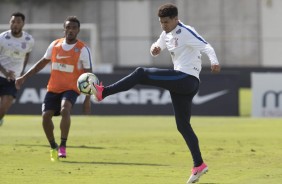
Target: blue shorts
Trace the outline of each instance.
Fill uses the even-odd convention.
[[[15,86],[15,82],[14,80],[12,81],[8,81],[6,78],[0,77],[0,96],[7,95],[13,96],[13,98],[16,98],[17,92],[17,90]]]
[[[79,95],[79,94],[74,91],[70,90],[68,91],[67,91],[60,93],[47,92],[45,96],[44,101],[42,105],[42,112],[44,112],[50,110],[54,111],[54,116],[56,116],[60,115],[61,105],[61,101],[64,100],[68,100],[73,105],[75,104],[76,100]]]

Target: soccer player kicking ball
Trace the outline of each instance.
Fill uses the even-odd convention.
[[[191,153],[193,159],[194,165],[192,169],[192,173],[187,183],[196,183],[202,175],[208,171],[208,167],[204,162],[201,155],[198,139],[192,128],[190,123],[192,99],[199,89],[199,76],[201,69],[201,52],[206,54],[208,56],[211,63],[211,71],[215,73],[220,72],[220,66],[213,48],[191,27],[182,23],[178,18],[178,10],[176,6],[172,4],[165,4],[159,7],[158,14],[159,20],[163,31],[156,43],[153,44],[150,51],[153,57],[160,54],[160,52],[167,48],[171,55],[172,61],[174,65],[174,69],[143,68],[139,67],[132,73],[115,83],[107,86],[98,85],[94,84],[97,92],[95,95],[99,102],[108,96],[116,93],[128,90],[138,84],[155,86],[169,90],[171,97],[178,131],[182,134]]]

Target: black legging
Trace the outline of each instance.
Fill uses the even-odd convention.
[[[199,80],[195,77],[179,71],[168,69],[146,68],[138,67],[136,70],[127,76],[113,84],[105,87],[103,93],[103,98],[116,93],[129,90],[138,84],[154,86],[163,88],[170,91],[177,127],[178,131],[182,134],[183,138],[184,138],[193,158],[195,168],[203,163],[199,146],[198,139],[191,126],[190,122],[191,114],[191,110],[192,100],[194,96],[198,91],[199,87]]]

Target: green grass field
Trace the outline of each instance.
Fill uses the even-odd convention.
[[[68,142],[68,157],[58,163],[51,163],[49,159],[49,147],[42,128],[40,115],[36,116],[24,116],[6,115],[4,124],[0,129],[0,184],[58,184],[68,183],[77,184],[165,184],[185,184],[192,166],[192,160],[184,141],[176,129],[174,117],[170,116],[163,117],[157,116],[73,116],[71,130]],[[199,138],[203,158],[209,166],[209,173],[202,177],[199,183],[211,184],[220,183],[262,184],[266,183],[275,184],[282,183],[282,169],[281,165],[282,159],[281,135],[282,125],[281,119],[263,119],[250,118],[251,97],[249,89],[242,89],[240,93],[240,111],[241,117],[192,117],[192,125]],[[54,118],[56,139],[59,140],[59,117]]]
[[[248,88],[241,88],[239,91],[239,110],[240,116],[244,116],[248,117],[251,116],[251,112],[252,98],[251,90]]]

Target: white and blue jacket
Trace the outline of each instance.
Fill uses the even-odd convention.
[[[174,70],[177,70],[199,78],[199,74],[202,68],[201,63],[201,53],[205,53],[208,57],[212,65],[219,64],[217,57],[214,50],[211,45],[202,38],[196,31],[193,27],[186,25],[184,25],[180,20],[175,29],[168,33],[167,34],[164,30],[161,34],[158,40],[153,44],[151,48],[159,46],[163,52],[166,47],[170,53],[174,67]]]

